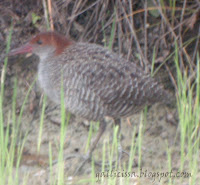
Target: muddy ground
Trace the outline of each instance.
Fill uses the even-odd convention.
[[[39,130],[42,105],[42,93],[37,83],[36,83],[31,91],[26,104],[22,119],[20,132],[22,136],[18,138],[19,145],[27,133],[22,160],[19,170],[20,177],[24,177],[27,173],[29,174],[28,183],[40,185],[48,184],[49,178],[49,170],[48,166],[49,158],[49,143],[52,143],[53,159],[57,159],[59,139],[60,137],[60,107],[58,107],[48,99],[47,99],[41,147],[39,154],[37,151],[38,136]],[[142,161],[141,166],[144,171],[147,170],[150,172],[168,172],[167,145],[170,148],[172,156],[172,167],[174,171],[178,171],[180,164],[180,145],[179,136],[180,132],[177,120],[171,119],[170,116],[172,116],[176,110],[175,108],[171,109],[163,105],[157,104],[148,108],[146,123],[144,126],[144,131],[142,141]],[[14,86],[14,80],[17,76],[18,85],[17,86],[17,107],[16,114],[20,110],[28,89],[36,76],[38,57],[30,56],[26,57],[22,56],[20,57],[13,57],[9,59],[8,71],[9,75],[6,76],[4,116],[11,110],[12,87]],[[89,126],[83,121],[73,115],[72,115],[67,129],[66,140],[64,150],[65,157],[72,154],[83,154],[86,146],[89,128]],[[141,112],[129,118],[129,121],[125,118],[122,123],[121,134],[121,144],[126,151],[130,151],[134,128],[136,127],[135,142],[136,142],[141,120]],[[106,131],[103,136],[94,155],[101,153],[102,147],[102,143],[112,138],[113,130],[112,120],[108,120],[108,125]],[[76,168],[79,166],[81,159],[72,159],[66,161],[66,175],[71,176]],[[73,181],[79,179],[85,178],[91,173],[91,164],[87,163],[82,169],[79,175],[72,178]],[[152,178],[137,178],[132,181],[141,184],[145,184],[153,181]],[[132,170],[137,172],[138,168],[138,154],[137,152]],[[163,184],[167,184],[168,178],[163,178]],[[126,155],[123,156],[122,162],[127,161]],[[159,184],[159,181],[157,177],[155,184]],[[97,165],[97,172],[101,171]],[[180,180],[180,184],[184,184],[181,179]],[[189,179],[185,179],[186,185]]]
[[[53,159],[57,159],[59,139],[60,135],[60,107],[56,107],[54,103],[47,99],[46,111],[43,130],[41,147],[39,154],[37,151],[38,135],[39,131],[41,110],[42,106],[41,99],[41,92],[37,83],[31,92],[23,114],[20,132],[24,135],[18,140],[23,140],[25,134],[28,133],[25,144],[21,164],[19,170],[20,176],[22,177],[28,173],[29,174],[28,183],[35,184],[48,184],[49,176],[49,170],[48,166],[49,158],[49,141],[52,145]],[[141,166],[144,171],[147,170],[150,172],[168,172],[167,145],[170,147],[172,154],[172,166],[175,171],[179,169],[180,154],[179,131],[177,122],[170,122],[168,118],[175,109],[170,109],[166,106],[158,104],[148,108],[146,123],[143,125],[144,131],[142,141],[142,161]],[[89,126],[83,121],[73,115],[72,114],[67,130],[64,151],[65,156],[73,154],[83,154],[86,146],[89,128]],[[17,74],[18,82],[17,109],[19,111],[21,107],[28,88],[36,75],[36,69],[34,68],[37,58],[33,57],[25,58],[19,60],[15,58],[15,62],[12,66]],[[135,141],[137,141],[137,137],[141,120],[142,113],[138,113],[129,118],[129,122],[127,119],[122,120],[121,137],[121,144],[124,150],[130,152],[130,150],[134,129],[136,126]],[[108,120],[108,126],[94,154],[101,157],[102,146],[103,142],[107,141],[112,138],[113,130],[112,120]],[[66,161],[66,175],[71,176],[79,164],[81,160],[75,158]],[[12,90],[6,86],[5,90],[7,99],[4,109],[5,115],[11,108],[11,102]],[[82,169],[78,176],[72,178],[77,179],[85,178],[91,173],[91,164],[87,163]],[[139,179],[132,179],[140,184],[144,184],[153,180],[150,178],[143,178]],[[132,170],[137,172],[138,166],[138,154],[136,154],[134,165]],[[127,157],[125,153],[122,162],[128,161]],[[98,166],[97,167],[97,172],[101,172]],[[167,183],[169,179],[165,178],[164,181]],[[159,184],[158,179],[156,179],[156,184]],[[24,75],[28,75],[29,76],[25,78]],[[32,66],[32,70],[28,70]],[[23,71],[23,66],[26,66]],[[11,86],[12,82],[8,85]],[[131,126],[129,123],[130,120]]]
[[[27,184],[44,185],[49,184],[50,179],[48,166],[49,158],[49,143],[51,143],[53,154],[53,159],[57,159],[59,139],[60,137],[60,108],[47,99],[41,145],[39,154],[37,151],[37,146],[41,112],[42,106],[42,93],[37,83],[36,83],[30,93],[23,113],[18,144],[26,137],[24,149],[19,169],[19,176],[22,182],[24,177],[28,172]],[[170,148],[172,159],[172,170],[177,171],[180,166],[180,133],[176,108],[169,108],[163,105],[156,104],[148,108],[146,123],[143,126],[144,131],[142,139],[142,154],[141,167],[143,171],[154,172],[169,172],[168,164],[167,147]],[[10,28],[11,20],[13,20],[13,32],[11,44],[11,48],[18,46],[22,43],[26,43],[27,39],[45,29],[45,23],[42,12],[43,8],[39,1],[10,2],[4,2],[0,4],[1,16],[1,22],[0,44],[2,52],[0,56],[0,60],[4,61],[6,42]],[[4,114],[6,121],[8,113],[11,113],[13,89],[15,79],[17,79],[17,91],[16,114],[18,116],[27,92],[32,83],[37,75],[37,70],[38,58],[35,56],[18,56],[16,57],[9,57],[5,83]],[[88,135],[89,125],[72,114],[67,130],[64,152],[65,156],[75,154],[79,155],[84,153]],[[84,21],[88,21],[87,17],[91,16],[90,12],[87,14],[83,13],[75,24],[70,24],[71,30],[63,25],[55,17],[55,29],[62,33],[66,33],[71,36],[74,40],[83,40],[102,44],[102,36],[86,37],[79,34],[83,26]],[[137,140],[142,112],[139,112],[129,118],[129,122],[127,119],[122,120],[121,137],[121,143],[124,149],[129,152],[133,135],[134,128],[136,128],[135,139],[135,143]],[[66,175],[70,177],[66,181],[67,185],[77,180],[89,177],[91,170],[91,164],[87,163],[76,177],[71,175],[80,163],[80,160],[74,158],[66,161]],[[113,128],[112,120],[108,120],[107,129],[93,155],[101,156],[102,143],[112,138]],[[133,178],[130,183],[135,184],[168,184],[168,178],[163,178],[162,183],[156,178],[154,183],[152,178]],[[43,17],[35,25],[31,20],[31,14],[33,12]],[[155,28],[153,33],[149,33],[151,38],[150,42],[158,38],[157,34],[161,28]],[[188,185],[189,179],[177,178],[175,184]],[[132,171],[138,171],[138,153],[136,153],[135,160]],[[130,55],[127,45],[121,50],[124,56]],[[120,50],[115,43],[112,49],[118,52]],[[161,46],[161,60],[163,59],[162,51],[166,52]],[[111,30],[111,26],[107,29],[105,34]],[[124,154],[123,162],[128,160]],[[148,54],[152,59],[152,50]],[[190,173],[187,166],[185,168],[186,172]],[[0,63],[1,71],[3,66],[3,62]],[[144,38],[141,33],[141,43]],[[135,56],[128,56],[133,60]],[[149,21],[153,24],[154,18]],[[96,171],[99,172],[100,170],[97,166]],[[152,47],[152,42],[148,44]],[[56,164],[54,169],[56,172]],[[7,123],[5,120],[5,127]]]

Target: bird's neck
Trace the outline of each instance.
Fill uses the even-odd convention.
[[[46,63],[47,62],[55,56],[55,50],[52,46],[52,48],[49,48],[45,51],[47,52],[42,52],[38,55],[40,59],[41,64],[42,63]]]

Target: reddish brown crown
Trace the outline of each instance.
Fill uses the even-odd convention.
[[[56,50],[55,54],[57,55],[61,54],[64,50],[66,48],[73,43],[73,42],[68,39],[65,37],[61,35],[54,32],[43,32],[45,33],[41,33],[37,35],[32,39],[31,40],[29,43],[32,44],[38,44],[42,46],[49,45],[55,46]]]
[[[27,44],[21,46],[21,47],[11,50],[12,51],[8,54],[11,55],[22,54],[26,53],[30,53],[34,52],[34,48],[39,48],[40,46],[41,50],[43,46],[53,46],[55,49],[55,54],[56,56],[62,53],[65,49],[66,48],[72,44],[74,42],[61,35],[54,32],[44,32],[42,33],[41,33],[32,38]]]

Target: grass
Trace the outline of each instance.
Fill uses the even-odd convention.
[[[180,71],[178,55],[178,48],[176,48],[175,55],[175,60],[177,71],[178,86],[179,92],[177,108],[178,107],[180,134],[180,160],[181,164],[179,170],[189,169],[192,174],[189,184],[195,184],[197,183],[196,179],[198,174],[199,146],[199,132],[198,134],[200,109],[199,104],[199,86],[200,82],[199,67],[199,56],[197,60],[196,78],[195,83],[188,82],[187,70],[183,73]],[[18,176],[24,143],[26,142],[26,136],[22,141],[20,145],[17,142],[17,137],[19,133],[19,128],[23,114],[24,105],[26,104],[32,85],[27,93],[18,119],[15,114],[17,93],[17,80],[15,80],[13,91],[12,104],[12,111],[7,113],[8,123],[12,120],[12,125],[7,124],[6,131],[3,125],[5,125],[3,112],[1,112],[1,120],[0,124],[1,138],[0,136],[1,153],[0,162],[1,160],[0,173],[0,184],[18,184],[21,177]],[[105,163],[108,159],[109,163],[108,174],[114,171],[123,173],[124,171],[131,172],[133,160],[136,154],[139,156],[138,167],[138,174],[140,170],[142,158],[142,141],[144,129],[143,127],[145,120],[147,110],[144,115],[142,114],[138,138],[135,138],[136,129],[133,129],[133,135],[131,145],[130,155],[128,164],[123,164],[121,168],[117,169],[116,165],[113,169],[112,162],[114,159],[114,154],[118,153],[117,131],[118,127],[114,128],[113,137],[111,147],[109,144],[109,140],[103,144],[102,151],[102,172],[106,171]],[[61,117],[60,142],[58,160],[58,168],[57,179],[53,178],[53,170],[52,147],[50,142],[49,145],[49,160],[51,184],[58,184],[60,185],[65,184],[66,179],[64,169],[63,153],[66,130],[66,124],[69,121],[70,115],[66,118],[63,102],[61,105]],[[94,168],[94,161],[92,161],[92,169],[91,178],[83,179],[77,182],[80,184],[96,184],[97,180],[101,184],[130,184],[130,178],[119,178],[115,176],[109,176],[96,172]],[[38,150],[40,150],[40,146],[43,128],[43,121],[45,112],[46,98],[44,98],[41,115],[40,130],[38,137]],[[172,167],[172,153],[171,149],[167,147],[168,170],[171,171]],[[4,85],[2,82],[1,91],[1,110],[3,110],[3,94],[2,90]],[[168,184],[176,184],[176,179],[169,178]],[[29,175],[22,177],[25,185]],[[10,128],[12,133],[10,138]],[[190,165],[185,165],[187,161]],[[61,97],[63,100],[63,93]]]
[[[1,109],[0,118],[0,152],[0,184],[4,185],[5,184],[18,184],[20,179],[19,180],[18,172],[23,149],[26,140],[26,136],[27,134],[26,132],[24,138],[20,141],[20,145],[17,141],[19,138],[19,133],[21,121],[22,115],[23,117],[24,106],[30,93],[31,86],[27,92],[27,93],[20,111],[19,117],[17,119],[16,114],[16,110],[17,88],[17,80],[15,79],[14,83],[12,101],[12,110],[7,111],[9,112],[5,116],[4,113],[4,81],[5,83],[7,64],[8,58],[6,57],[4,61],[4,65],[1,76],[1,85],[0,106],[0,111]],[[11,28],[8,36],[6,52],[7,53],[9,52],[12,33],[12,26]],[[7,115],[7,122],[4,120]]]
[[[200,77],[199,54],[196,59],[196,64],[195,79],[190,80],[189,70],[182,70],[180,66],[181,59],[179,53],[181,47],[176,44],[174,50],[163,62],[160,67],[164,65],[168,59],[174,57],[173,60],[176,66],[178,94],[177,97],[177,106],[179,122],[178,125],[176,142],[180,143],[179,155],[174,153],[174,148],[166,140],[166,162],[166,167],[169,173],[172,170],[176,172],[173,168],[175,162],[180,163],[178,171],[193,174],[188,179],[186,176],[191,174],[185,174],[180,178],[165,178],[162,173],[155,177],[151,176],[157,183],[159,179],[161,184],[181,184],[186,183],[190,185],[196,185],[199,181],[199,139],[200,101]],[[20,180],[24,185],[28,184],[29,172],[23,177],[20,176],[20,162],[22,158],[23,149],[28,136],[27,132],[22,140],[21,138],[20,127],[24,113],[25,106],[36,79],[34,81],[28,90],[24,99],[19,115],[16,115],[16,104],[18,95],[18,82],[16,78],[13,85],[12,108],[7,113],[4,109],[4,84],[6,76],[7,63],[8,59],[6,56],[4,63],[4,67],[1,74],[0,114],[0,184],[14,185],[20,184]],[[113,167],[112,162],[118,155],[118,148],[119,144],[117,140],[117,127],[113,127],[113,137],[103,140],[102,150],[98,156],[94,155],[91,164],[91,174],[86,177],[79,177],[70,183],[77,184],[98,184],[110,184],[133,184],[141,181],[146,177],[139,177],[134,179],[128,174],[133,172],[133,162],[135,157],[138,156],[138,165],[136,174],[140,174],[143,160],[143,143],[144,135],[147,119],[147,108],[141,115],[138,131],[135,126],[132,132],[132,136],[130,144],[130,155],[127,163],[122,163],[117,169],[117,162]],[[52,148],[53,143],[49,142],[49,167],[47,171],[49,174],[49,181],[51,185],[61,185],[65,184],[69,181],[68,176],[65,172],[64,167],[64,149],[67,127],[69,122],[70,116],[65,114],[63,91],[61,91],[61,115],[60,138],[58,146],[58,156],[57,160],[56,173],[54,173],[55,169],[53,156],[54,152]],[[46,97],[44,97],[42,106],[40,120],[39,132],[37,138],[38,143],[37,147],[38,153],[40,152],[43,132],[46,102]],[[103,33],[105,42],[111,50],[115,39],[115,33],[119,22],[115,17],[112,22],[110,39],[106,41],[106,33],[104,30],[105,25],[103,21]],[[176,15],[176,1],[170,1],[170,6],[172,9],[170,18],[172,27],[174,27]],[[91,124],[85,151],[87,151],[91,140],[96,123]],[[152,77],[160,68],[155,69],[156,48],[154,46],[151,73]],[[96,171],[94,161],[101,155],[102,164],[101,171]],[[12,27],[8,36],[6,52],[7,54],[9,51],[12,33]],[[193,37],[182,44],[185,49],[198,37]],[[166,12],[164,1],[161,1],[163,10],[165,16]],[[117,172],[125,176],[117,177]],[[115,8],[115,15],[117,15],[117,10]],[[162,167],[156,170],[160,172]],[[176,155],[177,159],[174,159],[174,155]],[[139,135],[136,136],[137,130]],[[125,172],[129,173],[125,175]]]
[[[178,107],[180,131],[180,136],[181,156],[181,160],[180,171],[181,169],[182,171],[187,160],[189,163],[189,170],[193,175],[193,176],[191,180],[191,184],[195,184],[196,182],[196,178],[198,170],[199,152],[199,147],[200,145],[199,140],[200,138],[198,130],[199,130],[200,110],[200,106],[199,102],[200,94],[199,88],[200,84],[200,80],[199,55],[197,58],[196,78],[194,83],[192,83],[188,77],[189,77],[187,71],[181,72],[180,69],[178,59],[178,51],[177,46],[176,44],[176,48],[175,61],[177,70],[178,88],[179,95],[178,99],[178,103],[177,107]]]
[[[199,58],[197,58],[197,67],[196,71],[197,77],[194,84],[188,81],[187,71],[182,74],[179,67],[177,51],[176,49],[175,59],[177,70],[177,74],[179,94],[178,98],[178,107],[180,135],[180,171],[184,171],[184,169],[188,169],[188,171],[192,173],[192,177],[190,179],[189,184],[195,184],[197,183],[196,179],[198,174],[199,146],[199,132],[198,134],[200,109],[199,104],[199,84],[200,80],[199,69]],[[1,150],[0,163],[0,184],[18,184],[21,177],[19,177],[20,162],[24,144],[26,141],[26,136],[19,145],[17,142],[17,137],[19,133],[19,127],[21,123],[21,119],[23,116],[23,112],[24,106],[22,106],[19,117],[16,117],[15,113],[17,93],[17,80],[15,80],[13,91],[12,104],[12,110],[7,113],[7,125],[4,121],[3,111],[1,114],[0,130],[1,134],[0,141]],[[138,165],[138,174],[140,170],[142,158],[142,144],[144,128],[143,129],[146,116],[146,110],[143,118],[142,115],[137,140],[135,136],[136,129],[133,129],[133,136],[131,146],[129,162],[123,165],[119,168],[112,166],[112,162],[116,153],[118,153],[117,131],[118,128],[114,128],[113,137],[111,147],[109,144],[109,140],[103,144],[102,151],[102,172],[109,171],[107,172],[115,171],[123,173],[124,171],[131,172],[132,170],[132,165],[135,155],[139,155]],[[53,176],[53,165],[52,152],[53,154],[51,143],[49,143],[49,161],[51,184],[58,184],[60,185],[65,184],[66,178],[64,171],[64,158],[63,154],[66,131],[66,123],[68,123],[70,117],[69,115],[66,119],[64,106],[62,103],[61,108],[61,117],[60,140],[58,160],[58,170],[56,180]],[[94,161],[92,161],[92,169],[91,178],[83,179],[78,181],[78,184],[95,184],[98,180],[100,184],[130,184],[130,178],[119,178],[115,176],[107,176],[95,171],[94,165]],[[38,150],[40,150],[40,146],[42,134],[43,120],[44,119],[46,99],[44,98],[41,115],[40,130],[38,137]],[[167,152],[168,168],[170,172],[172,168],[173,153],[169,147],[165,148]],[[176,184],[176,179],[169,178],[168,184]],[[26,103],[30,92],[31,86],[24,101],[23,105]],[[3,110],[3,92],[0,97],[2,110]],[[107,170],[105,164],[108,159],[109,167]],[[28,177],[28,175],[24,177],[24,185]],[[5,123],[7,126],[5,131],[4,127]],[[10,138],[10,128],[12,133]],[[12,125],[8,124],[11,120]],[[184,178],[182,182],[186,182]]]
[[[180,166],[179,170],[183,172],[185,168],[192,173],[192,177],[187,181],[191,185],[196,185],[199,167],[198,165],[199,157],[199,117],[200,113],[199,98],[200,93],[199,92],[200,76],[199,57],[197,57],[197,66],[195,83],[188,82],[188,75],[186,70],[183,74],[180,70],[178,55],[178,47],[176,47],[175,56],[175,61],[177,70],[178,88],[178,101],[177,103],[179,119],[180,139]],[[24,177],[19,177],[20,162],[24,145],[26,141],[26,136],[20,143],[17,143],[18,134],[20,133],[19,129],[23,115],[24,105],[26,104],[32,85],[28,91],[18,117],[16,117],[16,103],[18,87],[17,86],[17,80],[15,80],[13,91],[12,104],[12,111],[10,111],[5,115],[1,111],[0,134],[0,145],[1,149],[0,162],[0,184],[6,184],[10,185],[19,184],[19,180],[22,178],[25,185],[29,175]],[[147,110],[141,116],[141,122],[139,128],[139,134],[137,138],[135,138],[136,129],[134,127],[129,160],[128,164],[124,164],[118,169],[115,164],[113,169],[112,163],[114,157],[118,152],[117,147],[118,149],[117,135],[118,127],[114,128],[113,137],[111,147],[108,139],[105,143],[105,140],[102,149],[102,172],[107,172],[111,175],[112,170],[118,172],[131,172],[134,156],[139,155],[138,166],[138,175],[140,171],[142,158],[142,147],[143,133],[145,128],[146,116]],[[66,183],[66,177],[64,171],[64,144],[67,126],[71,115],[66,116],[63,102],[61,105],[61,116],[60,139],[58,159],[58,169],[56,178],[53,177],[53,167],[52,146],[49,142],[49,161],[51,184],[61,185]],[[100,184],[130,184],[130,178],[111,176],[103,174],[100,172],[96,172],[94,166],[94,161],[92,161],[92,169],[91,178],[83,179],[76,182],[79,184],[96,184],[98,180]],[[43,128],[43,121],[45,112],[46,98],[44,98],[41,115],[40,125],[40,129],[38,137],[38,151],[40,150],[40,146]],[[167,150],[168,170],[172,171],[173,153],[167,144],[166,152]],[[2,82],[1,87],[1,98],[0,96],[1,103],[0,105],[3,111],[3,93],[4,85]],[[168,178],[168,184],[176,184],[177,179]],[[108,159],[109,167],[107,168],[105,164]],[[6,115],[8,120],[6,124],[4,117]],[[61,94],[62,103],[63,101],[63,94]],[[4,125],[8,125],[5,130]],[[185,182],[184,177],[181,182]],[[9,134],[11,129],[11,135]]]

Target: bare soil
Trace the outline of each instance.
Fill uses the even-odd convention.
[[[18,142],[19,146],[25,137],[26,139],[23,154],[19,169],[21,184],[28,173],[27,184],[38,185],[44,185],[49,184],[51,178],[49,175],[49,144],[51,144],[54,161],[58,156],[60,133],[60,108],[47,99],[43,130],[40,151],[37,151],[37,147],[41,113],[42,105],[42,93],[37,83],[36,83],[31,91],[23,113]],[[142,149],[141,147],[142,154],[141,167],[143,172],[169,172],[167,148],[170,148],[172,158],[171,160],[172,170],[177,171],[180,166],[180,133],[177,117],[176,108],[170,109],[166,106],[158,104],[148,108],[146,122],[143,126]],[[1,26],[0,39],[0,46],[2,52],[0,56],[0,69],[2,69],[5,55],[6,39],[8,36],[11,20],[13,20],[13,32],[11,48],[18,46],[22,43],[24,43],[32,36],[41,31],[45,30],[45,24],[42,5],[40,1],[26,1],[12,2],[3,1],[0,5],[0,22]],[[17,78],[17,92],[16,113],[18,116],[28,90],[37,75],[37,70],[38,58],[35,56],[18,56],[9,58],[5,84],[4,114],[5,118],[5,127],[9,124],[7,115],[12,111],[12,99],[14,82]],[[76,22],[72,23],[67,19],[63,13],[66,9],[60,9],[61,5],[55,6],[61,2],[53,0],[54,10],[55,29],[59,32],[69,35],[75,40],[83,40],[103,44],[103,34],[98,34],[101,29],[95,29],[94,35],[86,30],[82,30],[85,24],[89,22],[92,15],[92,11],[86,11],[77,17]],[[88,136],[89,124],[72,115],[67,130],[64,151],[64,155],[68,156],[72,154],[84,154]],[[121,144],[124,150],[130,151],[134,128],[136,128],[135,138],[135,142],[137,141],[141,118],[141,112],[127,119],[122,120],[121,137]],[[71,158],[70,160],[66,160],[65,169],[67,177],[66,184],[76,184],[77,180],[90,177],[91,169],[91,162],[85,165],[77,176],[73,176],[73,172],[79,165],[81,161],[79,158]],[[123,34],[121,39],[126,41],[118,47],[116,38],[113,44],[113,50],[129,57],[132,62],[135,59],[134,52],[129,53],[130,46],[133,52],[137,48],[130,43],[130,38],[125,38]],[[94,153],[95,159],[101,158],[102,144],[112,138],[113,130],[112,120],[108,120],[108,125],[106,131]],[[147,184],[168,184],[169,178],[162,178],[162,183],[156,178],[154,183],[153,178],[145,177],[140,178],[132,178],[130,183],[143,185]],[[153,31],[149,33],[150,40],[148,41],[149,49],[148,56],[151,60],[154,42],[159,36],[160,28],[156,27]],[[166,40],[162,40],[161,44],[157,62],[164,59],[165,53],[169,54],[171,42],[166,44]],[[176,184],[185,185],[189,182],[189,178],[176,178]],[[138,172],[138,152],[136,152],[135,161],[132,170]],[[32,13],[39,14],[40,18],[35,25],[32,21]],[[140,26],[141,17],[136,15],[135,27]],[[144,32],[137,33],[143,45],[144,43]],[[105,34],[109,36],[112,26],[110,23],[107,27]],[[109,22],[110,20],[105,11],[103,13],[105,20]],[[123,155],[122,163],[128,161],[127,155]],[[68,6],[68,17],[73,10],[71,6]],[[91,21],[91,25],[87,28],[93,30],[95,23]],[[152,25],[157,18],[152,17],[149,21]],[[133,6],[140,7],[142,3],[138,3]],[[102,171],[97,165],[96,172]],[[186,172],[190,173],[187,166],[185,168]],[[56,172],[57,166],[55,165],[53,171]],[[102,26],[101,21],[98,26]],[[61,14],[60,18],[57,13]],[[200,181],[200,175],[198,177]]]
[[[36,83],[29,96],[23,113],[19,141],[19,146],[25,136],[26,140],[19,170],[21,181],[29,173],[28,184],[35,184],[40,185],[49,184],[49,143],[51,143],[53,154],[53,159],[56,160],[58,156],[60,133],[60,108],[47,99],[41,146],[38,154],[37,148],[40,123],[40,119],[42,106],[42,94],[37,83]],[[148,108],[146,122],[143,126],[144,131],[142,139],[142,161],[141,165],[142,171],[155,172],[168,172],[167,146],[170,148],[172,157],[172,166],[175,171],[179,169],[180,163],[180,147],[178,123],[177,121],[173,122],[169,118],[175,110],[162,105],[157,104]],[[7,77],[5,91],[5,101],[4,113],[5,117],[11,109],[12,88],[14,85],[14,78],[18,78],[17,93],[17,112],[20,110],[28,89],[36,76],[36,66],[38,58],[33,56],[27,58],[23,57],[11,59],[14,63],[9,68],[11,77]],[[85,147],[87,142],[89,127],[84,121],[72,115],[67,128],[66,139],[64,149],[64,156],[74,155],[84,155]],[[121,137],[121,145],[125,151],[130,152],[130,150],[134,129],[136,126],[135,143],[137,140],[141,119],[141,112],[129,118],[129,122],[127,119],[122,120]],[[71,176],[73,180],[69,179],[65,183],[88,177],[91,171],[91,163],[87,163],[82,169],[77,176],[73,177],[73,173],[82,161],[80,158],[72,158],[67,160],[65,165],[66,169],[66,175]],[[94,155],[97,160],[101,159],[102,146],[103,142],[110,140],[112,143],[113,127],[112,120],[108,120],[108,125],[106,131],[100,141]],[[140,184],[145,184],[153,181],[153,178],[144,177],[133,179],[133,182],[137,182]],[[134,164],[132,170],[138,173],[138,153],[136,153]],[[122,159],[122,163],[129,160],[125,154]],[[159,178],[155,178],[155,184],[159,184]],[[168,183],[168,178],[163,178],[164,182]],[[101,172],[101,169],[97,166],[97,172]],[[56,173],[57,168],[55,164],[54,169]]]

